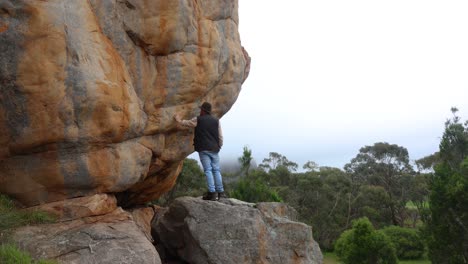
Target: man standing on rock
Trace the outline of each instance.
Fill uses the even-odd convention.
[[[189,120],[181,120],[179,116],[175,115],[174,119],[183,126],[195,128],[194,143],[195,150],[199,153],[199,157],[203,167],[207,182],[208,192],[203,195],[203,200],[212,200],[214,201],[226,197],[224,191],[221,172],[220,171],[220,165],[219,152],[223,143],[223,139],[222,132],[219,120],[215,117],[211,115],[212,107],[210,103],[204,102],[200,108],[200,115]]]

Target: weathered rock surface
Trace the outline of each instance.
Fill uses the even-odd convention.
[[[96,195],[91,197],[77,198],[57,203],[47,204],[33,209],[38,210],[44,210],[50,212],[59,217],[59,223],[23,227],[16,230],[13,235],[13,240],[18,243],[20,247],[29,252],[34,258],[55,259],[61,263],[91,264],[100,263],[123,263],[161,264],[161,260],[156,250],[140,228],[142,219],[146,218],[147,223],[142,225],[150,225],[151,217],[140,218],[140,225],[136,224],[135,218],[129,213],[116,206],[116,198],[108,195]],[[150,216],[152,209],[148,208],[145,212],[133,212],[133,214]]]
[[[154,242],[153,238],[152,237],[152,222],[153,218],[155,215],[155,208],[151,207],[140,207],[142,208],[131,209],[130,212],[136,224],[140,229],[142,231],[143,231],[146,237],[149,241]]]
[[[117,209],[116,200],[115,196],[104,194],[96,194],[96,195],[71,199],[55,202],[45,204],[28,208],[24,210],[35,211],[40,211],[45,212],[61,221],[68,221],[87,217],[103,215],[110,213]]]
[[[72,0],[64,1],[2,0],[0,4],[0,131],[0,192],[8,194],[29,206],[99,193],[119,193],[119,201],[127,205],[139,204],[155,199],[172,187],[181,167],[181,161],[192,152],[192,131],[181,131],[172,119],[175,112],[186,118],[198,115],[198,105],[205,100],[211,102],[218,118],[227,112],[235,101],[243,82],[247,78],[250,59],[241,45],[238,30],[237,0],[182,0],[178,1],[156,0]]]
[[[189,263],[222,263],[226,264],[253,263],[276,263],[280,264],[293,263],[322,263],[322,254],[318,245],[313,239],[311,227],[295,221],[296,214],[293,209],[284,204],[276,203],[261,203],[256,205],[241,202],[234,199],[228,199],[221,202],[212,202],[190,197],[183,197],[175,200],[166,212],[153,223],[156,242],[164,246],[169,255],[176,256]]]

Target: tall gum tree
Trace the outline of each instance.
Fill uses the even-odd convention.
[[[358,186],[367,185],[381,186],[385,191],[389,198],[386,205],[390,211],[393,225],[403,225],[402,215],[409,197],[409,189],[408,182],[410,177],[414,174],[414,170],[410,164],[408,152],[406,148],[397,145],[384,142],[378,142],[371,146],[362,147],[356,157],[352,159],[350,163],[346,164],[344,168],[346,172],[350,174],[353,185],[356,186],[356,193]]]

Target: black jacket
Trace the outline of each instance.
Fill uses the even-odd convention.
[[[218,152],[221,148],[219,138],[219,120],[216,118],[208,114],[200,116],[197,117],[197,126],[195,127],[194,144],[195,149],[197,152],[204,151],[209,151]]]

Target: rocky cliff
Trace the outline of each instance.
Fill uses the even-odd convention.
[[[76,0],[1,0],[0,5],[0,142],[0,192],[8,194],[28,206],[99,193],[116,193],[120,204],[127,206],[139,204],[156,199],[173,186],[181,167],[181,161],[192,152],[192,131],[178,129],[172,118],[176,113],[185,118],[197,115],[200,103],[207,100],[213,104],[215,115],[220,117],[227,112],[235,101],[249,70],[250,58],[241,46],[238,31],[238,4],[236,0],[90,0],[86,1]]]
[[[57,217],[57,223],[22,227],[11,231],[11,240],[36,258],[52,258],[61,263],[149,263],[321,263],[321,251],[313,240],[311,227],[295,221],[293,210],[282,204],[248,204],[232,199],[216,202],[187,197],[176,200],[169,208],[138,207],[153,200],[172,188],[181,168],[181,161],[193,151],[192,144],[193,131],[180,129],[172,118],[175,114],[187,118],[197,115],[202,101],[211,101],[216,116],[221,117],[232,107],[249,72],[250,58],[241,45],[238,30],[238,4],[236,0],[0,0],[0,131],[0,192],[14,198],[30,210],[47,211]]]

